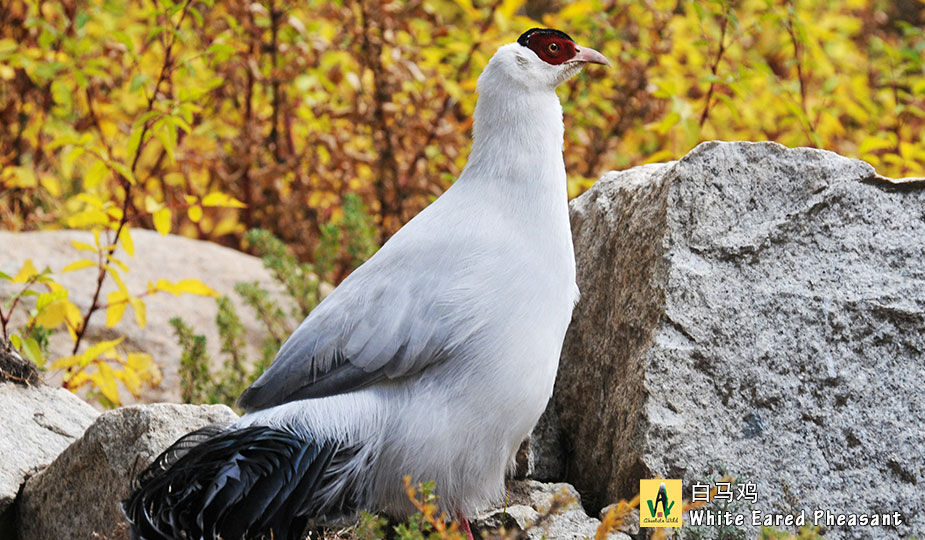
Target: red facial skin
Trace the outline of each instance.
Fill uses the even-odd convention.
[[[528,46],[532,50],[543,60],[552,65],[559,65],[573,58],[577,52],[577,48],[574,42],[560,36],[552,35],[537,34],[530,37]]]

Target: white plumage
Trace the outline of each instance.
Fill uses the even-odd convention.
[[[578,293],[567,203],[566,178],[562,154],[563,135],[562,110],[554,88],[589,62],[606,63],[598,52],[573,46],[571,61],[549,63],[550,43],[567,50],[572,39],[554,30],[531,30],[516,43],[500,47],[479,78],[472,149],[468,163],[454,186],[397,232],[370,260],[355,271],[312,312],[283,346],[271,368],[241,396],[241,404],[249,412],[223,433],[246,432],[246,428],[271,427],[330,454],[326,468],[294,511],[300,517],[335,516],[363,508],[402,518],[414,511],[404,492],[402,478],[409,474],[414,481],[434,481],[443,508],[465,516],[502,499],[505,473],[520,443],[536,423],[552,392],[562,343]],[[257,531],[282,531],[281,526],[251,524],[242,529],[212,526],[219,533],[249,537]],[[235,470],[236,465],[219,470],[221,479],[203,481],[204,490],[229,476],[246,483],[249,473]],[[279,500],[281,487],[255,481],[252,491],[270,490],[263,499]],[[149,516],[163,511],[143,495],[137,495]],[[269,502],[254,512],[270,515]],[[235,496],[247,507],[247,494]]]

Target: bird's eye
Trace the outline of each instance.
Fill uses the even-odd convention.
[[[550,54],[556,54],[559,50],[559,46],[557,43],[553,42],[554,43],[550,43],[547,47],[547,49]]]

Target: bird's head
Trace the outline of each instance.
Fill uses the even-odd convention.
[[[523,33],[515,43],[502,46],[494,56],[489,64],[493,71],[502,72],[509,77],[528,88],[547,89],[554,88],[577,73],[588,63],[594,63],[610,66],[609,61],[600,53],[592,48],[578,46],[573,39],[561,30],[534,28]]]

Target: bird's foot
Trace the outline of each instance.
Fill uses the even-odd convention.
[[[474,540],[474,538],[468,521],[464,514],[460,512],[457,515],[457,520],[460,524],[462,529],[465,533],[468,540]]]

